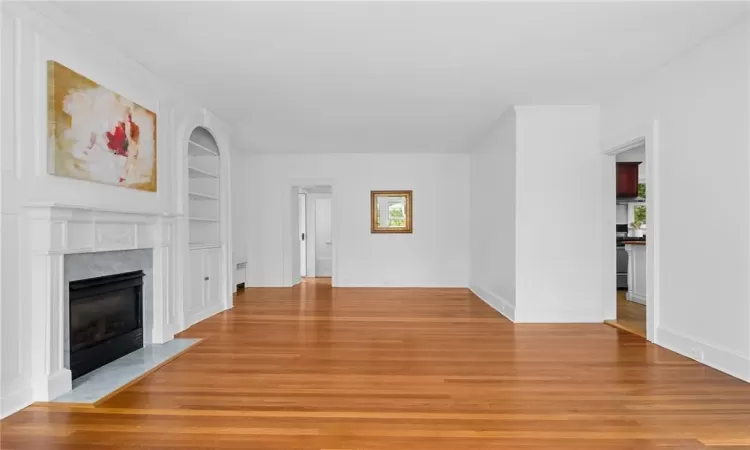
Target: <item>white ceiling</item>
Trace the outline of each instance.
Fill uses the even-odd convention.
[[[179,85],[234,127],[240,145],[254,152],[465,152],[478,135],[511,104],[596,103],[735,21],[748,10],[745,3],[596,3],[572,4],[512,3],[284,2],[56,2],[57,6],[111,41],[155,73]],[[127,27],[112,26],[112,16]]]

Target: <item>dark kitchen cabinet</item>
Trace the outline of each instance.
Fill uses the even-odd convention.
[[[616,164],[616,194],[618,198],[628,198],[637,197],[638,191],[638,167],[641,162],[621,162]]]

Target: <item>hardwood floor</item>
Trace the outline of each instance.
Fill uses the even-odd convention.
[[[647,323],[647,319],[646,306],[626,299],[626,291],[622,290],[617,290],[617,319],[614,321],[607,321],[606,323],[644,338],[646,337]]]
[[[0,447],[4,449],[404,449],[459,450],[470,449],[710,449],[750,447],[750,385],[651,344],[637,336],[600,324],[578,325],[513,325],[464,289],[335,289],[318,280],[293,289],[248,289],[236,298],[235,308],[192,327],[182,335],[206,339],[174,361],[95,408],[30,407],[0,422]]]

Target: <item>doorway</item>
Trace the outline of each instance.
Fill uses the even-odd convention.
[[[314,279],[321,278],[328,278],[331,284],[335,269],[334,258],[334,237],[335,227],[333,209],[333,185],[319,184],[294,186],[295,205],[291,222],[293,226],[293,242],[292,286],[303,281],[310,282]]]
[[[603,152],[611,157],[614,167],[612,196],[607,196],[616,213],[604,221],[608,228],[606,235],[612,236],[611,225],[615,228],[613,247],[615,266],[609,279],[615,280],[614,285],[605,282],[605,323],[653,341],[657,324],[658,286],[657,268],[658,250],[658,204],[657,200],[658,121],[641,127],[638,137],[625,140]],[[609,205],[605,210],[609,215],[612,210]]]
[[[647,171],[645,142],[638,140],[631,148],[623,149],[615,155],[616,167],[616,206],[617,290],[616,294],[617,306],[617,315],[612,325],[646,338],[647,310],[645,256],[648,243],[647,236],[647,208],[645,203],[647,196]]]

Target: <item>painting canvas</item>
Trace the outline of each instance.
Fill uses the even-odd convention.
[[[157,166],[156,115],[151,111],[139,105],[56,62],[48,61],[48,139],[50,172],[55,175],[93,181],[147,191],[155,192],[157,184]]]

